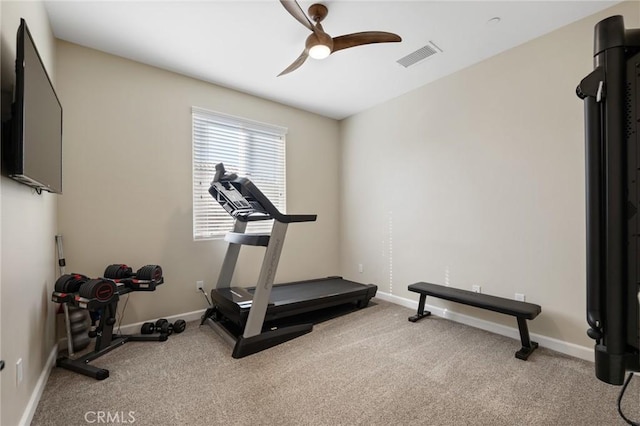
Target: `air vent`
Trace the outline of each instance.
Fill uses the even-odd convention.
[[[443,51],[433,42],[429,40],[429,43],[421,48],[396,61],[404,67],[407,68],[427,58],[432,56],[437,53],[441,53]]]

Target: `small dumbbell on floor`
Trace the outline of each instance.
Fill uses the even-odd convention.
[[[147,322],[142,325],[141,330],[141,334],[150,334],[157,333],[169,335],[170,333],[169,331],[170,325],[169,321],[165,319],[158,319],[155,323],[151,322]]]
[[[155,323],[149,322],[144,323],[141,328],[141,334],[150,334],[157,333],[164,334],[168,336],[175,332],[177,334],[181,333],[185,330],[186,326],[186,321],[181,319],[177,320],[172,324],[167,320],[165,319],[158,319]]]

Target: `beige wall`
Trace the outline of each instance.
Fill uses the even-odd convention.
[[[583,104],[575,95],[575,87],[592,69],[593,27],[600,19],[615,14],[624,14],[627,28],[640,25],[639,3],[630,1],[570,25],[376,107],[341,122],[342,160],[341,172],[342,194],[341,226],[342,274],[349,278],[378,284],[381,291],[417,301],[415,294],[407,292],[407,285],[422,280],[470,290],[472,285],[481,285],[483,293],[512,298],[516,292],[525,294],[528,301],[542,305],[542,314],[529,326],[534,333],[585,346],[594,344],[585,334],[585,245]],[[513,327],[513,319],[433,299],[432,304]],[[358,263],[365,265],[363,274],[357,272]]]
[[[192,237],[191,107],[196,106],[272,124],[287,127],[287,208],[290,213],[318,213],[318,222],[290,226],[276,278],[279,282],[338,274],[338,122],[329,119],[155,68],[64,42],[58,42],[58,93],[65,108],[64,129],[64,193],[59,202],[59,226],[65,240],[65,251],[70,271],[96,276],[110,263],[125,263],[136,269],[146,264],[161,264],[166,282],[154,293],[131,294],[123,324],[204,309],[207,303],[195,289],[195,280],[204,280],[207,289],[214,287],[227,245],[223,240],[193,242]],[[235,276],[235,285],[255,285],[264,249],[249,247],[243,249]]]
[[[55,305],[49,301],[56,277],[56,259],[54,239],[57,225],[56,210],[57,196],[46,193],[38,195],[31,189],[3,176],[0,181],[1,217],[1,269],[0,324],[2,340],[2,358],[6,363],[6,368],[2,373],[0,419],[1,425],[16,425],[23,415],[55,343],[54,329]],[[2,12],[1,30],[2,96],[11,96],[14,74],[16,33],[21,17],[25,18],[46,67],[55,85],[55,43],[43,5],[39,2],[4,2],[0,4]],[[16,361],[22,358],[25,377],[20,385],[16,385]]]

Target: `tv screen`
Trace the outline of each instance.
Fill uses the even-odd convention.
[[[10,177],[20,182],[35,188],[39,192],[43,190],[54,193],[62,193],[62,107],[24,19],[22,19],[17,34],[16,65],[16,76],[10,128],[10,137],[3,137],[3,156],[6,173]]]

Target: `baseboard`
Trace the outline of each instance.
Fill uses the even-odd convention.
[[[429,310],[433,314],[447,319],[494,333],[520,340],[519,330],[515,327],[511,327],[476,318],[432,305],[426,304],[425,308]],[[593,348],[590,348],[534,333],[530,333],[531,339],[539,343],[540,347],[545,347],[561,353],[585,360],[594,362],[594,353]],[[412,309],[417,311],[418,301],[417,301],[378,291],[375,297],[380,299]]]
[[[30,425],[43,392],[45,388],[51,371],[55,364],[58,352],[56,344],[51,351],[44,368],[41,373],[20,421],[18,425],[25,426]]]

